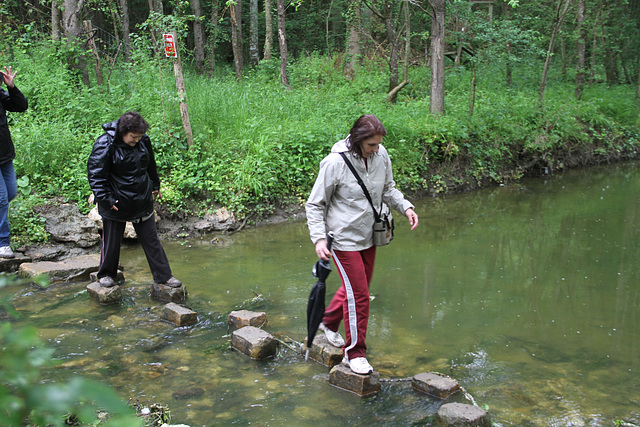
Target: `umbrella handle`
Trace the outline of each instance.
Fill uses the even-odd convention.
[[[331,247],[333,242],[334,237],[333,232],[328,232],[326,237],[327,245],[327,250],[331,251]]]

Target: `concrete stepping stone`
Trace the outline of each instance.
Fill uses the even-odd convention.
[[[263,326],[267,323],[267,317],[265,312],[257,312],[246,310],[231,311],[228,316],[228,323],[230,332],[247,326],[251,326],[259,328]]]
[[[151,298],[164,302],[178,302],[182,301],[186,299],[187,293],[185,286],[183,285],[177,288],[172,287],[164,284],[153,283],[151,286]]]
[[[330,368],[331,368],[341,363],[343,358],[343,353],[342,349],[331,345],[327,340],[324,334],[320,332],[314,337],[313,344],[309,349],[309,357],[314,360]],[[304,356],[306,353],[307,347],[304,345],[301,350]],[[305,343],[306,345],[306,337],[305,339]]]
[[[23,277],[30,278],[43,274],[47,274],[52,282],[66,282],[86,280],[90,280],[90,273],[98,270],[100,259],[100,254],[92,254],[88,255],[84,255],[55,262],[53,261],[27,262],[21,264],[19,268],[19,275]]]
[[[441,426],[449,426],[464,427],[468,426],[477,427],[490,427],[491,423],[485,410],[477,406],[460,403],[448,403],[441,406],[437,415],[437,423]]]
[[[423,392],[443,400],[460,391],[459,383],[454,379],[442,374],[434,373],[421,373],[416,375],[412,379],[412,387],[416,390]]]
[[[197,323],[197,312],[194,311],[182,305],[171,302],[165,305],[163,309],[162,315],[162,319],[166,320],[179,326],[186,326],[191,325]]]
[[[246,326],[236,330],[232,334],[232,347],[242,353],[247,355],[253,359],[263,359],[275,356],[277,352],[277,340],[269,333],[259,328],[252,326]]]
[[[86,288],[90,297],[94,299],[101,304],[106,305],[110,305],[118,303],[122,300],[122,294],[120,286],[116,285],[111,287],[105,287],[101,286],[98,282],[91,282]]]
[[[329,374],[329,383],[335,386],[357,394],[362,397],[367,397],[378,393],[381,387],[379,379],[379,373],[375,371],[367,375],[362,375],[354,373],[346,364],[341,363],[332,368]]]

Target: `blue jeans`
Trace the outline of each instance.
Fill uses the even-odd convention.
[[[10,228],[8,218],[9,206],[9,202],[15,198],[17,194],[17,188],[15,170],[13,164],[13,160],[0,165],[0,247],[8,246],[10,242]]]

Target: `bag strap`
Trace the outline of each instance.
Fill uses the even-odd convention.
[[[380,216],[376,210],[371,197],[364,183],[357,172],[352,164],[346,156],[344,152],[340,152],[340,154],[355,177],[358,183],[362,189],[367,199],[371,205],[373,210],[376,222],[380,222]]]

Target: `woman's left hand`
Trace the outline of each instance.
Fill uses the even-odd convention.
[[[418,216],[412,208],[410,208],[405,211],[405,215],[408,219],[410,223],[411,227],[411,230],[413,230],[417,227],[419,222],[418,217]]]

